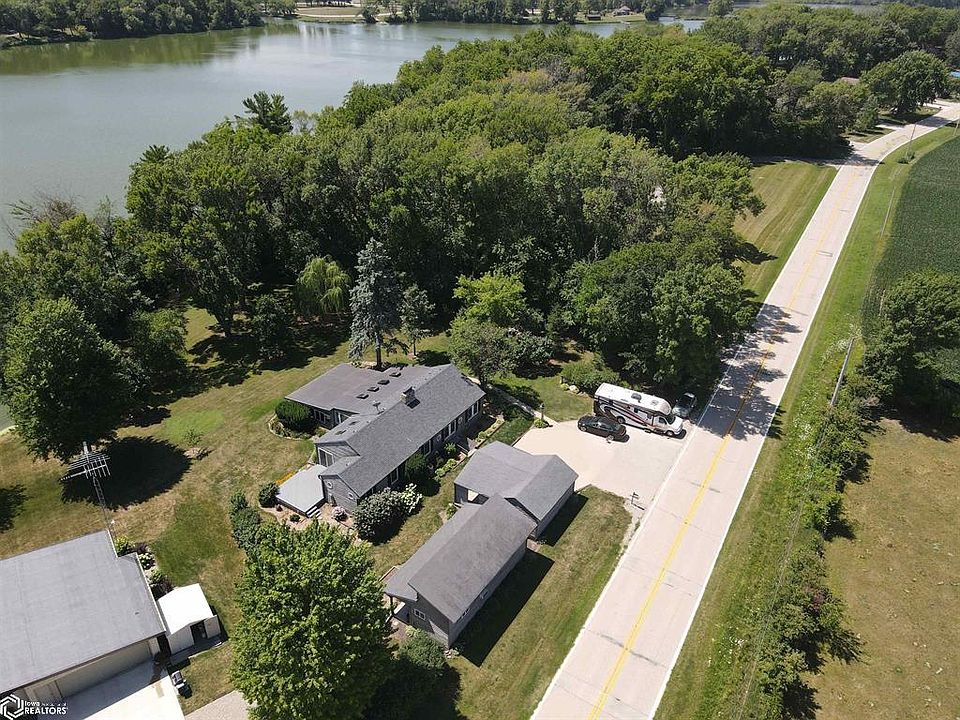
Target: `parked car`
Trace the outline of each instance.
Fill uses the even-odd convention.
[[[680,397],[672,409],[673,414],[681,418],[687,419],[692,413],[696,405],[697,398],[694,394],[687,392]]]
[[[627,438],[626,427],[622,424],[610,418],[598,416],[583,416],[578,421],[578,429],[582,431],[600,436],[618,440],[623,440]]]

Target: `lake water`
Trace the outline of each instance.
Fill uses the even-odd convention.
[[[339,103],[354,81],[390,82],[403,62],[421,57],[432,46],[452,47],[461,40],[507,38],[531,30],[530,26],[435,23],[396,25],[328,24],[283,20],[248,29],[18,48],[0,52],[0,250],[13,244],[3,226],[13,226],[9,205],[42,192],[72,196],[82,208],[92,210],[104,196],[122,205],[129,165],[152,143],[180,148],[222,119],[242,112],[242,100],[260,89],[284,94],[290,109],[318,110]],[[606,36],[623,26],[615,24],[592,25],[589,29]]]

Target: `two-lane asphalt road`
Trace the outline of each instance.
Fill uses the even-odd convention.
[[[691,436],[535,713],[536,720],[645,720],[653,717],[683,643],[778,406],[877,163],[890,152],[921,135],[960,117],[960,105],[948,104],[938,114],[920,124],[903,127],[858,148],[842,166],[788,260],[757,317],[756,330],[738,350]]]

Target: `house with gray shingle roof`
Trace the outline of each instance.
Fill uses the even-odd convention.
[[[494,496],[482,504],[465,504],[406,562],[387,579],[386,594],[390,597],[394,616],[401,621],[430,633],[450,648],[469,622],[524,555],[526,548],[526,541],[536,524],[527,514],[501,497]]]
[[[282,504],[305,515],[315,514],[323,502],[339,505],[352,513],[360,500],[402,482],[405,461],[418,452],[428,456],[462,434],[479,413],[484,392],[453,365],[395,367],[380,371],[341,364],[290,394],[287,399],[306,405],[320,424],[329,430],[316,440],[317,464],[303,469],[280,486],[277,499]]]
[[[530,535],[539,537],[572,494],[578,474],[556,455],[534,455],[500,442],[494,442],[483,447],[474,454],[455,480],[454,487],[454,501],[458,504],[472,503],[483,504],[491,497],[500,496],[530,516],[537,524]]]

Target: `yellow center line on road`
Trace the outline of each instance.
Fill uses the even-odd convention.
[[[766,340],[759,363],[739,401],[736,412],[724,432],[722,441],[713,456],[706,472],[674,538],[667,554],[622,647],[597,700],[590,711],[589,720],[598,720],[612,691],[616,684],[652,606],[653,602],[671,567],[686,534],[704,498],[721,459],[732,436],[732,432],[773,350],[773,340]],[[808,258],[795,284],[785,310],[790,312],[820,250],[827,235],[825,230],[821,235],[815,248]],[[826,228],[833,228],[845,203],[857,174],[851,173],[840,194],[840,199],[835,206],[826,224]],[[786,318],[782,317],[775,322],[777,333],[786,323]]]

